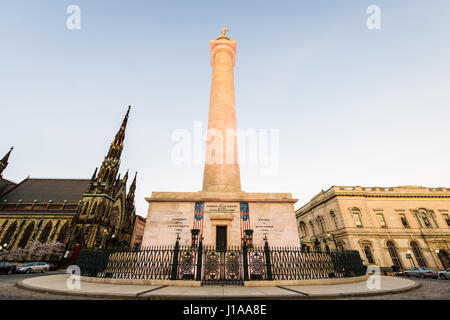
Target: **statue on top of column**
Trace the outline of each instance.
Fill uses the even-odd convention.
[[[224,26],[221,31],[221,35],[216,39],[226,39],[230,40],[229,39],[226,34],[226,33],[231,30],[225,28]]]

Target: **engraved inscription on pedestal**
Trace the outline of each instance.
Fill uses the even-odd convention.
[[[225,204],[207,204],[205,207],[205,213],[239,213],[239,209],[238,205],[231,204],[233,205]]]
[[[271,222],[271,219],[267,218],[260,218],[258,219],[257,220],[257,224],[256,222],[255,228],[258,232],[264,235],[268,235],[269,233],[274,227]]]
[[[169,230],[179,233],[184,231],[185,230],[190,227],[187,223],[187,218],[172,218],[167,227],[169,228]]]

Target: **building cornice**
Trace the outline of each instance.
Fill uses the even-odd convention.
[[[300,208],[296,210],[296,216],[297,218],[305,214],[320,205],[327,202],[336,197],[352,197],[375,198],[450,198],[450,188],[430,188],[419,186],[380,187],[342,186],[333,186],[326,191],[320,193],[311,199],[312,200]]]

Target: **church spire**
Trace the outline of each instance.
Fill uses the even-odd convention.
[[[8,160],[12,150],[13,150],[14,147],[11,147],[11,148],[7,154],[0,160],[0,179],[2,178],[2,174],[5,169],[6,168],[8,164]]]
[[[137,170],[131,185],[130,186],[129,191],[127,195],[126,202],[126,209],[128,213],[133,212],[134,210],[134,202],[136,186],[137,174]]]
[[[123,147],[123,143],[125,136],[125,131],[131,107],[130,105],[124,118],[121,126],[115,137],[114,141],[111,144],[107,157],[108,158],[119,160],[120,158]]]
[[[136,186],[137,174],[137,170],[134,177],[134,178],[131,185],[130,186],[129,191],[127,197],[128,198],[132,197],[134,200]]]
[[[99,171],[97,179],[98,182],[103,183],[107,185],[112,185],[115,183],[120,164],[120,159],[123,148],[123,144],[125,136],[125,132],[128,119],[131,107],[129,106],[120,128],[116,135],[114,140],[111,144],[108,153],[103,162]]]

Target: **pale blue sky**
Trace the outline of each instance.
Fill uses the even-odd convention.
[[[302,205],[321,190],[337,185],[390,186],[402,185],[449,186],[450,94],[450,1],[364,1],[262,1],[99,1],[39,1],[1,0],[0,5],[0,115],[0,155],[6,153],[11,145],[16,146],[4,177],[17,182],[27,177],[89,178],[96,166],[100,165],[129,105],[133,105],[127,130],[121,172],[139,170],[136,204],[139,214],[146,216],[147,204],[143,198],[155,191],[199,191],[202,185],[203,165],[174,165],[171,161],[171,133],[178,128],[192,129],[194,120],[207,122],[210,87],[209,40],[216,38],[224,25],[230,29],[229,35],[238,45],[235,73],[238,126],[242,128],[280,129],[280,169],[275,176],[262,176],[258,166],[242,165],[241,170],[242,188],[250,192],[292,192],[299,200],[296,207]],[[81,30],[66,29],[66,9],[71,3],[81,7]],[[371,3],[381,7],[381,30],[368,30],[366,9]]]

